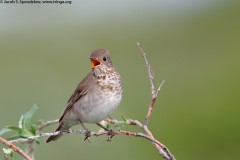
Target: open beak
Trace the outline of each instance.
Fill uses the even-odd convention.
[[[92,68],[94,68],[102,64],[103,63],[99,60],[92,58],[91,59]]]

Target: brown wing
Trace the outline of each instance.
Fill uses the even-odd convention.
[[[92,73],[89,73],[78,85],[74,92],[71,96],[68,101],[68,105],[65,108],[59,120],[59,122],[60,122],[68,111],[74,104],[77,101],[88,92],[88,90],[91,84],[92,78]]]

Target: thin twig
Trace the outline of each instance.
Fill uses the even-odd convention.
[[[138,41],[137,44],[137,45],[140,50],[141,51],[145,61],[149,76],[149,78],[151,86],[152,99],[150,104],[148,108],[148,111],[145,118],[145,125],[148,126],[149,120],[151,116],[151,113],[153,109],[153,106],[157,97],[157,96],[160,91],[162,84],[163,86],[164,81],[161,83],[157,91],[155,89],[154,81],[153,70],[152,72],[151,67],[147,59],[146,53],[145,52],[142,46]]]
[[[149,120],[150,119],[153,108],[153,106],[155,102],[156,98],[152,98],[151,102],[148,108],[148,111],[145,118],[145,125],[148,126]]]
[[[153,106],[157,98],[159,91],[160,93],[161,88],[165,81],[166,80],[163,80],[159,87],[158,88],[158,89],[154,97],[152,97],[152,99],[148,109],[148,111],[145,118],[145,125],[147,125],[148,127],[149,119],[150,119],[153,108]]]
[[[152,99],[150,104],[148,108],[148,111],[145,118],[145,125],[149,126],[148,125],[148,123],[151,116],[151,113],[153,108],[154,102],[155,104],[156,97],[154,81],[154,77],[153,77],[150,64],[149,65],[148,60],[145,52],[142,46],[138,41],[137,44],[137,45],[141,52],[145,61],[149,76],[150,83],[151,85],[151,89]]]
[[[157,97],[159,92],[160,92],[161,88],[163,85],[165,81],[164,79],[161,84],[159,86],[156,93],[156,97]]]
[[[8,141],[5,139],[1,137],[0,138],[0,142],[6,145],[12,149],[13,149],[13,151],[17,152],[19,154],[27,160],[32,160],[31,156],[30,158],[29,156],[30,155],[28,155],[18,147],[13,144],[9,141]]]
[[[139,48],[143,55],[145,61],[149,76],[151,86],[152,96],[153,98],[155,96],[155,92],[154,79],[153,71],[151,69],[150,63],[149,65],[146,55],[146,54],[143,48],[139,42],[137,42],[137,44]]]
[[[148,128],[149,119],[150,119],[154,104],[163,84],[164,84],[165,80],[160,84],[156,92],[156,89],[155,91],[154,79],[153,72],[151,69],[151,67],[147,59],[146,53],[145,52],[143,48],[139,42],[137,42],[137,45],[140,50],[142,53],[145,61],[149,76],[150,84],[151,84],[151,88],[152,98],[148,108],[148,111],[145,118],[145,125],[143,125],[138,121],[136,120],[132,120],[132,123],[139,126],[142,130],[144,130],[147,135],[153,139],[155,139],[153,135]],[[168,148],[164,145],[159,142],[159,144],[157,143],[153,143],[153,144],[157,150],[158,150],[160,155],[164,158],[168,160],[175,160],[174,156],[173,156]]]
[[[59,120],[60,119],[55,119],[57,120],[53,120],[47,121],[38,126],[37,130],[40,131],[44,128],[48,126],[53,124],[57,124]]]

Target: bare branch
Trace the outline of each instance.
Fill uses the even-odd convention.
[[[150,103],[147,114],[146,113],[145,124],[146,125],[148,126],[149,119],[150,119],[153,108],[153,106],[155,102],[159,92],[160,92],[161,88],[165,81],[164,79],[163,81],[158,88],[157,92],[156,92],[154,97],[152,97],[151,103]]]
[[[152,72],[151,67],[147,59],[147,57],[145,51],[144,51],[142,46],[138,41],[137,44],[139,48],[143,55],[148,71],[149,77],[150,82],[151,86],[152,99],[150,104],[148,108],[148,111],[145,118],[145,125],[148,126],[148,123],[151,116],[151,111],[152,113],[153,106],[157,97],[159,90],[160,92],[161,87],[165,81],[162,82],[159,87],[157,91],[155,89],[154,81],[153,70]]]
[[[151,84],[151,88],[152,98],[150,104],[148,108],[148,111],[145,118],[145,125],[142,125],[139,121],[135,120],[129,120],[133,123],[132,124],[138,125],[142,130],[144,130],[147,135],[153,139],[155,139],[152,134],[148,128],[149,119],[150,119],[154,104],[163,84],[164,84],[165,80],[161,83],[156,92],[156,89],[155,91],[154,79],[153,72],[149,63],[148,62],[146,54],[143,48],[139,42],[137,42],[137,45],[141,52],[142,52],[147,68],[149,76],[150,84]],[[170,160],[175,160],[174,156],[171,153],[167,147],[159,142],[160,143],[153,143],[153,144],[157,150],[158,150],[160,155],[164,158]]]
[[[37,130],[40,131],[44,128],[48,126],[53,124],[57,124],[59,120],[60,119],[55,119],[57,120],[53,120],[45,122],[38,126]]]
[[[60,130],[62,131],[58,131],[49,133],[42,133],[38,135],[27,137],[29,138],[21,138],[14,140],[8,142],[12,143],[28,143],[40,138],[48,137],[53,136],[67,134],[81,134],[85,135],[85,134],[90,131],[86,130]],[[154,143],[161,144],[158,141],[150,137],[149,136],[142,133],[138,133],[126,131],[121,130],[117,131],[114,131],[110,130],[110,131],[94,132],[90,132],[90,136],[94,136],[97,137],[103,135],[108,135],[109,133],[110,132],[115,135],[121,135],[132,136],[141,137],[151,141]]]
[[[145,125],[148,126],[149,119],[150,119],[153,108],[153,106],[155,102],[156,98],[152,98],[151,102],[148,108],[148,111],[145,118]]]
[[[30,158],[29,156],[30,155],[28,155],[18,147],[13,144],[5,139],[1,137],[0,138],[0,142],[6,145],[12,149],[27,160],[32,160],[31,156]]]
[[[159,92],[160,92],[161,88],[165,81],[164,79],[161,84],[159,86],[156,93],[156,97],[157,97]]]
[[[111,131],[113,130],[108,131],[94,132],[90,132],[90,136],[94,136],[97,137],[103,135],[124,135],[129,136],[140,137],[148,140],[152,142],[154,146],[158,151],[160,155],[162,155],[165,159],[170,160],[175,160],[173,156],[167,148],[167,147],[154,138],[152,134],[145,124],[144,125],[138,121],[136,120],[128,119],[126,122],[126,124],[133,125],[135,125],[142,129],[146,134],[133,132],[125,131],[121,130],[117,131]],[[63,131],[59,131],[48,133],[42,133],[38,135],[29,137],[24,139],[25,138],[22,138],[10,141],[12,143],[29,143],[34,142],[34,140],[41,138],[52,136],[67,134],[81,134],[85,135],[85,134],[90,131],[84,130],[61,130]],[[108,119],[107,119],[107,122],[116,125],[124,122],[120,121]],[[111,140],[111,138],[108,138],[108,140]]]
[[[137,42],[137,44],[139,48],[143,55],[146,65],[147,69],[148,69],[149,79],[150,79],[151,89],[152,97],[155,97],[155,93],[154,78],[153,71],[151,69],[150,63],[149,65],[146,55],[146,54],[143,49],[143,48],[139,42]]]

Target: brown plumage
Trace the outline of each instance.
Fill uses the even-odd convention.
[[[69,99],[67,105],[64,110],[54,131],[67,130],[71,127],[80,123],[98,123],[109,115],[116,110],[121,101],[122,97],[122,89],[121,78],[113,66],[107,49],[99,49],[92,52],[90,58],[92,65],[92,70],[78,85],[74,92]],[[51,136],[45,141],[47,142],[54,141],[61,137],[61,135],[56,136]]]

